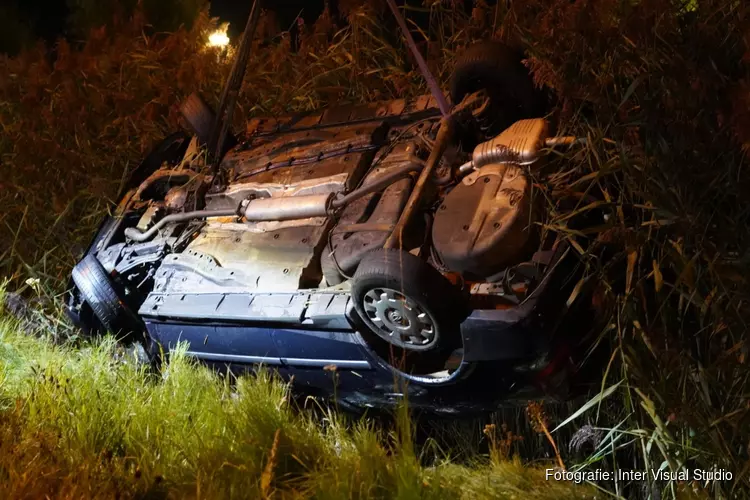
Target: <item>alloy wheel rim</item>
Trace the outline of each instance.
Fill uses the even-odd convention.
[[[390,343],[399,347],[410,350],[426,350],[432,348],[438,340],[438,334],[434,319],[421,307],[414,300],[397,290],[385,287],[378,287],[370,290],[363,296],[363,308],[369,320],[375,327],[375,333]]]

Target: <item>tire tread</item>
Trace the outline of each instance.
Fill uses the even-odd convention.
[[[82,295],[104,327],[114,333],[125,317],[125,309],[112,285],[106,272],[94,254],[89,254],[74,267],[72,274],[72,278]]]

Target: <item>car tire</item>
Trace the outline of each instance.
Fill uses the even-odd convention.
[[[194,132],[199,142],[203,146],[207,146],[211,139],[216,118],[216,113],[210,105],[197,93],[192,93],[182,104],[180,110],[183,116]],[[229,132],[221,151],[221,155],[237,143],[236,137]]]
[[[74,267],[72,274],[72,279],[82,298],[89,306],[96,317],[105,329],[112,333],[129,333],[135,330],[141,330],[137,317],[120,298],[111,280],[103,267],[94,254],[89,254]]]
[[[206,145],[210,140],[215,120],[215,112],[207,102],[197,93],[192,93],[184,101],[180,109],[182,114],[194,132],[200,144]]]
[[[415,373],[429,373],[442,370],[445,362],[453,351],[461,346],[460,324],[468,310],[465,301],[459,290],[434,268],[420,258],[407,252],[395,249],[379,249],[364,255],[352,280],[351,293],[355,310],[368,331],[361,332],[368,345],[382,358],[398,369]]]
[[[544,100],[536,88],[532,78],[527,69],[522,63],[522,55],[504,44],[496,41],[483,41],[469,47],[457,60],[450,82],[450,93],[453,104],[458,104],[469,94],[483,89],[488,95],[491,104],[482,118],[483,128],[489,136],[493,136],[520,119],[539,117],[544,114]]]

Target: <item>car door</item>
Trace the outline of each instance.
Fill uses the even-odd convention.
[[[362,345],[355,331],[336,331],[284,328],[273,330],[272,336],[283,366],[288,367],[290,375],[294,377],[295,384],[304,388],[317,390],[329,393],[336,391],[347,392],[365,391],[372,388],[374,375],[378,372],[377,367]]]

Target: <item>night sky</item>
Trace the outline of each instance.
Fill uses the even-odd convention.
[[[66,19],[68,12],[66,0],[0,0],[0,10],[9,9],[16,12],[21,19],[33,27],[35,37],[52,41],[64,33]],[[281,26],[285,29],[292,23],[301,10],[302,16],[307,20],[314,20],[322,12],[325,0],[266,0],[261,3],[265,8],[272,9],[276,12]],[[243,29],[252,4],[252,0],[214,0],[210,2],[210,14],[230,23],[230,30],[233,34],[237,34]]]
[[[36,39],[45,39],[49,47],[53,46],[56,39],[66,35],[66,23],[69,15],[68,2],[77,0],[0,0],[0,53],[6,52],[14,54],[22,47],[32,45]],[[275,12],[278,25],[282,30],[289,30],[298,14],[308,23],[314,22],[323,10],[326,3],[330,4],[334,14],[338,0],[262,0],[260,5]],[[230,24],[230,37],[236,39],[243,30],[252,5],[252,0],[210,0],[210,15]],[[429,15],[412,11],[408,13],[411,20],[420,23],[428,20]],[[421,0],[406,0],[411,3],[421,4]],[[464,5],[470,5],[472,0],[463,0]],[[397,0],[397,4],[403,4],[405,0]],[[108,3],[114,0],[100,0]],[[495,3],[491,0],[489,4]]]
[[[300,13],[302,10],[302,16],[307,22],[316,19],[323,10],[325,4],[324,0],[278,0],[272,1],[266,0],[261,3],[267,9],[274,9],[282,29],[286,30]],[[252,5],[252,0],[239,1],[235,0],[212,0],[210,10],[211,16],[218,17],[223,21],[230,21],[230,34],[237,35],[243,30]]]
[[[35,37],[49,40],[53,40],[63,33],[68,12],[66,0],[0,0],[0,10],[5,14],[6,10],[16,14],[20,20],[27,24],[33,26]]]

